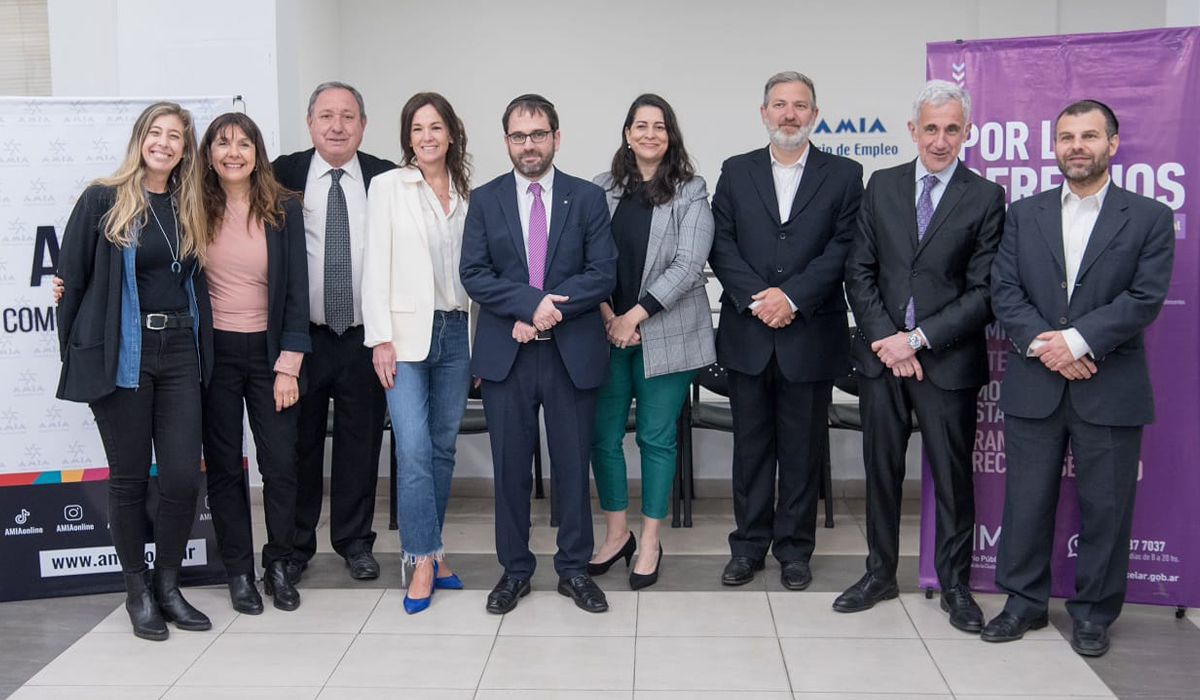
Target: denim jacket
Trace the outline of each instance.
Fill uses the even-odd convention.
[[[120,337],[116,382],[116,386],[124,388],[137,388],[139,384],[141,349],[141,316],[136,277],[136,254],[138,247],[137,244],[122,248],[123,269],[121,299]],[[197,345],[197,360],[199,365],[199,312],[196,299],[194,278],[196,265],[193,260],[186,285],[189,301],[189,308],[193,322],[193,336]],[[135,224],[132,239],[140,240],[140,228]]]

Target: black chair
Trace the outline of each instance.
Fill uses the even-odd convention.
[[[690,401],[686,402],[680,420],[679,433],[684,436],[679,451],[676,487],[673,491],[674,504],[682,504],[685,527],[692,527],[691,502],[693,498],[693,463],[691,428],[709,429],[733,433],[732,412],[728,402],[701,401],[700,396],[701,388],[728,399],[728,376],[725,369],[715,363],[699,370],[693,385]],[[828,433],[824,437],[822,469],[819,496],[825,502],[825,527],[834,528]],[[671,526],[679,527],[678,511],[676,513]]]
[[[685,400],[677,426],[677,467],[672,489],[672,527],[681,527],[681,510],[683,527],[693,527],[692,502],[694,498],[694,476],[692,428],[707,429],[733,433],[732,413],[727,400],[723,402],[702,401],[700,397],[701,387],[728,400],[728,377],[724,368],[715,363],[699,369],[692,384],[691,395]]]
[[[482,404],[481,393],[472,380],[468,395],[468,400],[459,430],[459,435],[470,435],[486,433],[488,429]],[[390,471],[390,514],[389,529],[394,530],[398,529],[396,483],[397,475],[395,451],[395,435],[389,418],[386,426],[391,430]],[[539,435],[536,440],[533,461],[535,498],[544,500],[543,470],[539,430]],[[551,526],[558,526],[558,513],[555,500],[551,498]]]

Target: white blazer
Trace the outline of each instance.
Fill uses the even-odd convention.
[[[416,167],[402,167],[374,176],[368,192],[368,228],[362,284],[362,304],[366,347],[372,347],[390,341],[395,348],[397,361],[414,362],[425,360],[429,352],[435,300],[434,276],[419,188],[423,179]],[[455,274],[454,285],[461,288],[461,280]]]

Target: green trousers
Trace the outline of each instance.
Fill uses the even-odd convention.
[[[642,347],[629,348],[609,347],[609,377],[599,390],[596,419],[591,448],[591,460],[601,508],[605,511],[620,511],[628,508],[627,469],[622,445],[631,401],[636,399],[636,441],[640,449],[642,484],[642,513],[648,518],[666,518],[675,467],[677,419],[696,371],[683,371],[645,378]]]

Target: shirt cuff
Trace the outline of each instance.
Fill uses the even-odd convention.
[[[1091,348],[1081,334],[1074,328],[1067,328],[1062,331],[1064,339],[1075,360],[1078,360],[1087,355],[1091,354]]]
[[[303,353],[285,350],[281,352],[274,366],[274,371],[289,376],[298,378],[304,355]]]
[[[1035,338],[1030,344],[1025,354],[1026,357],[1033,357],[1036,350],[1046,343],[1046,341],[1040,340]]]
[[[784,293],[785,298],[788,302],[790,306],[792,313],[794,314],[798,311],[798,307],[786,293]]]
[[[647,313],[648,317],[653,316],[662,310],[663,306],[651,294],[647,293],[638,302]]]
[[[922,343],[922,347],[926,348],[930,347],[929,341],[921,328],[917,327],[914,331],[919,337]]]

